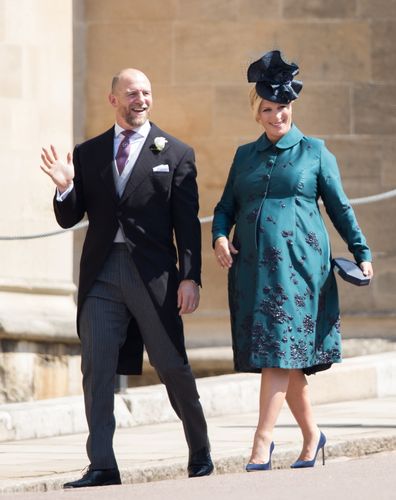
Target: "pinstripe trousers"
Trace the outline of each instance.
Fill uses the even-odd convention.
[[[117,467],[113,446],[113,437],[115,429],[114,406],[114,395],[115,379],[119,348],[125,342],[129,320],[134,317],[138,325],[151,364],[156,370],[162,383],[165,384],[171,405],[182,422],[189,450],[193,452],[209,445],[206,423],[193,375],[189,364],[185,364],[184,360],[171,341],[158,315],[125,244],[114,244],[113,249],[84,302],[80,315],[80,335],[82,347],[82,367],[85,408],[89,431],[86,449],[92,469],[107,469]]]

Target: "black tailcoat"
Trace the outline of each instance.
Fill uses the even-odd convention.
[[[74,188],[62,203],[54,200],[54,208],[57,221],[64,228],[72,227],[88,214],[89,226],[81,255],[78,299],[77,324],[83,302],[109,254],[118,228],[122,227],[128,248],[169,336],[178,350],[186,358],[182,321],[178,313],[177,302],[177,288],[182,279],[191,279],[200,284],[201,260],[201,231],[198,216],[198,194],[194,153],[192,148],[158,128],[155,124],[151,124],[151,129],[133,169],[121,198],[117,196],[113,175],[113,155],[114,127],[102,134],[75,147],[72,159],[75,167]],[[140,374],[142,367],[143,343],[137,326],[133,319],[129,325],[127,341],[120,351],[118,373],[131,374]],[[161,152],[154,148],[155,137],[163,137],[168,141]],[[159,165],[168,165],[169,172],[152,170]]]

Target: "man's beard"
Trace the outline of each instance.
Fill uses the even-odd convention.
[[[146,112],[140,116],[134,116],[132,113],[134,112],[126,112],[124,118],[127,123],[132,127],[135,127],[143,125],[147,120],[149,116],[149,110],[146,110]]]

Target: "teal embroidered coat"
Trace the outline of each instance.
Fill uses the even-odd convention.
[[[341,345],[337,286],[331,266],[331,253],[328,234],[319,210],[318,199],[322,199],[329,217],[358,263],[371,260],[371,254],[358,224],[353,210],[343,190],[336,160],[321,140],[306,136],[293,124],[290,131],[274,145],[263,134],[257,141],[241,146],[237,150],[221,200],[216,206],[212,230],[214,242],[220,236],[227,236],[235,225],[233,243],[239,251],[229,272],[229,299],[235,367],[236,371],[259,372],[264,367],[319,369],[341,361]]]

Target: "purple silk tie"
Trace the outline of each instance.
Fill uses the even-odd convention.
[[[125,130],[121,132],[124,136],[124,137],[119,146],[115,159],[117,168],[119,175],[121,175],[125,167],[127,160],[129,156],[130,148],[130,138],[135,132],[132,130]]]

